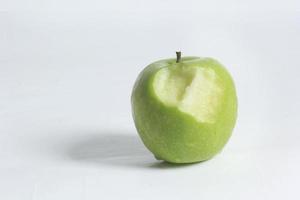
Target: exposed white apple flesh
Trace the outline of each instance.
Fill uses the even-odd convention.
[[[155,93],[160,100],[166,105],[176,107],[181,111],[185,113],[189,114],[196,118],[197,121],[207,123],[213,123],[217,114],[218,109],[220,105],[219,100],[223,93],[223,90],[221,86],[221,82],[216,74],[213,70],[209,68],[193,67],[170,66],[160,69],[155,75],[153,84]]]

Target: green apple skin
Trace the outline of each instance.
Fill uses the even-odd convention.
[[[221,151],[224,146],[230,137],[236,121],[237,115],[237,99],[235,85],[228,71],[217,61],[211,58],[187,57],[183,57],[178,64],[175,59],[167,59],[158,61],[153,63],[148,66],[141,72],[136,81],[133,89],[131,99],[133,118],[138,132],[144,144],[154,155],[159,160],[163,160],[172,163],[193,163],[208,160]],[[153,86],[153,81],[156,73],[161,69],[167,67],[172,67],[178,65],[184,67],[195,66],[195,67],[212,69],[222,81],[223,94],[220,100],[221,106],[216,115],[213,123],[201,122],[197,121],[194,117],[187,113],[182,112],[176,107],[166,105],[157,98]]]

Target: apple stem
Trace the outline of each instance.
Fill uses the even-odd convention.
[[[181,53],[182,52],[178,51],[176,53],[176,63],[179,63],[181,59]]]

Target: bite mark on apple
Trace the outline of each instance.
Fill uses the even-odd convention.
[[[163,103],[168,106],[177,107],[181,111],[188,114],[193,116],[197,121],[205,123],[214,123],[217,115],[223,93],[222,85],[214,70],[210,68],[190,66],[191,67],[174,66],[161,68],[155,75],[153,84],[155,93],[159,100]]]

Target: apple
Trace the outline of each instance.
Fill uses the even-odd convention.
[[[131,100],[133,116],[136,128],[144,144],[154,155],[159,160],[164,160],[171,163],[190,163],[208,160],[221,151],[231,135],[237,118],[237,99],[235,86],[232,78],[224,66],[214,59],[203,57],[181,57],[181,52],[177,52],[177,58],[160,60],[149,65],[141,72],[136,81],[132,93]]]

